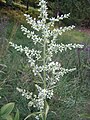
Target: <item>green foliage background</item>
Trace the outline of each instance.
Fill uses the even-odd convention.
[[[64,22],[66,25],[74,23],[72,24],[74,24],[86,27],[90,27],[90,0],[47,0],[49,11],[49,15],[52,16],[56,16],[58,12],[61,16],[61,14],[70,13],[71,15],[69,21],[64,21]],[[38,5],[39,0],[6,0],[7,5],[11,4],[10,5],[12,5],[13,4],[14,6],[15,7],[20,9],[25,12],[26,10],[27,12],[27,13],[35,15],[33,14],[35,13],[37,17],[38,12],[37,10],[38,6],[37,3]],[[30,9],[28,8],[26,9],[25,7],[31,7]],[[24,7],[23,7],[24,4],[26,6]],[[16,4],[17,2],[18,4],[18,5]],[[28,12],[27,10],[28,9]],[[14,4],[13,3],[14,2]]]
[[[83,50],[79,51],[79,55],[77,50],[72,50],[74,51],[69,51],[65,52],[62,54],[59,53],[55,58],[56,60],[61,62],[63,66],[67,68],[71,68],[76,67],[77,69],[75,72],[65,75],[60,81],[55,89],[54,96],[51,102],[50,103],[50,112],[48,115],[48,119],[46,120],[81,120],[80,116],[78,115],[82,114],[87,113],[90,111],[88,109],[89,105],[90,91],[90,87],[89,89],[90,83],[89,78],[90,78],[89,74],[90,70],[89,51]],[[3,41],[2,45],[4,45],[4,50],[3,47],[0,51],[0,55],[1,55],[0,59],[0,63],[7,66],[8,67],[6,67],[2,69],[3,73],[0,73],[0,85],[2,88],[0,91],[0,96],[2,97],[0,101],[0,106],[10,102],[14,102],[16,104],[16,108],[18,108],[20,112],[20,120],[22,120],[29,114],[34,111],[32,108],[28,110],[27,103],[29,102],[16,91],[16,87],[19,87],[24,88],[30,91],[35,91],[33,88],[33,82],[31,82],[35,79],[24,55],[18,52],[12,48],[8,46],[8,42],[11,41],[18,44],[22,44],[23,46],[27,46],[31,48],[33,45],[32,41],[27,39],[23,34],[20,29],[20,25],[17,24],[10,21],[9,21],[5,29],[6,31],[6,36],[4,36],[4,38],[6,37],[8,41]],[[58,38],[58,42],[61,43],[61,42],[65,44],[68,43],[84,43],[86,48],[90,43],[90,36],[77,30],[73,30],[65,33],[60,37]],[[32,118],[28,119],[31,120],[35,120]],[[5,49],[5,44],[6,46],[7,49]],[[5,35],[4,30],[3,33]],[[0,65],[0,69],[2,68]]]

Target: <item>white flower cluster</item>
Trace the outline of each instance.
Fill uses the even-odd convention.
[[[51,56],[53,51],[54,53],[66,51],[67,49],[72,50],[74,48],[83,48],[84,45],[76,44],[71,44],[73,43],[69,44],[65,44],[67,45],[60,43],[62,44],[57,44],[52,42],[52,43],[47,46],[49,46],[48,49],[49,56],[51,52]]]
[[[30,17],[30,15],[24,14],[24,15],[26,18],[27,23],[28,23],[32,26],[30,27],[37,31],[41,30],[41,29],[45,28],[45,24],[43,24],[43,20],[37,20],[36,22],[36,18],[32,19],[34,18]]]
[[[37,64],[33,70],[34,74],[37,75],[39,74],[37,73],[42,73],[44,70],[49,73],[52,72],[54,74],[56,70],[60,70],[61,68],[61,64],[57,62],[56,63],[54,62],[50,62],[49,64],[48,62],[48,65],[43,66],[45,65],[39,66]]]
[[[45,89],[46,88],[43,89],[39,86],[37,84],[35,85],[37,89],[39,94],[38,93],[38,98],[40,98],[47,99],[45,98],[51,99],[53,95],[53,90]]]
[[[39,110],[42,111],[44,108],[44,101],[47,97],[47,99],[51,99],[53,95],[53,89],[49,90],[50,89],[43,89],[39,86],[37,84],[35,85],[38,91],[38,95],[33,94],[33,93],[28,91],[24,89],[24,90],[20,88],[17,88],[17,92],[18,91],[23,94],[21,95],[23,96],[27,99],[29,100],[28,106],[31,107],[31,106],[35,107]]]
[[[52,17],[51,19],[50,17],[50,21],[54,21],[54,22],[56,21],[59,22],[57,21],[62,20],[69,17],[70,15],[70,13],[62,15],[59,17],[58,15],[57,18]]]
[[[31,93],[33,92],[30,92],[24,89],[24,90],[20,88],[17,88],[17,92],[18,90],[22,95],[23,96],[27,99],[29,100],[28,106],[31,107],[31,106],[39,108],[37,109],[39,110],[43,109],[44,105],[44,103],[43,98],[38,98],[38,96],[33,94]]]
[[[37,6],[40,6],[39,12],[40,10],[40,14],[39,18],[41,18],[43,22],[46,22],[46,20],[48,17],[47,9],[48,9],[46,4],[48,3],[44,0],[39,0],[39,5]]]
[[[16,50],[22,52],[20,53],[24,52],[28,59],[28,63],[29,62],[31,66],[34,66],[36,60],[39,60],[41,57],[40,53],[41,55],[41,51],[32,49],[31,51],[28,47],[24,47],[23,49],[22,45],[18,46],[18,45],[11,42],[9,42],[10,46],[14,47]]]
[[[17,87],[16,90],[17,88],[17,92],[18,90],[21,94],[22,92],[22,96],[25,96],[26,99],[31,99],[33,94],[32,92],[30,93],[31,92],[24,90],[26,89],[22,89]]]
[[[63,68],[59,62],[49,62],[51,63],[48,63],[48,65],[43,66],[45,65],[40,66],[36,65],[37,66],[33,67],[33,72],[35,76],[38,75],[42,75],[43,71],[46,71],[47,76],[46,77],[47,86],[51,87],[57,83],[59,80],[60,82],[60,78],[64,76],[66,74],[70,72],[72,72],[76,70],[76,68],[68,69]],[[43,76],[40,77],[43,78]]]
[[[36,46],[36,43],[41,43],[41,42],[43,39],[39,37],[39,36],[34,33],[34,31],[27,30],[27,28],[26,28],[22,25],[21,24],[21,29],[24,33],[24,35],[27,35],[27,38],[31,38]]]
[[[39,120],[39,116],[38,115],[34,117],[36,118],[34,119]]]
[[[64,27],[65,28],[61,27],[59,29],[57,28],[58,29],[53,29],[53,32],[52,30],[53,34],[62,35],[63,32],[71,30],[76,27],[73,25],[72,26]]]
[[[66,74],[70,72],[72,72],[76,70],[76,68],[68,69],[63,68],[61,67],[59,71],[54,72],[53,77],[48,76],[47,81],[48,79],[48,85],[51,87],[57,84],[58,81],[60,81],[60,78],[64,76]]]
[[[10,46],[14,47],[17,51],[24,52],[28,59],[28,61],[32,68],[33,73],[41,78],[40,83],[42,79],[42,83],[40,86],[36,84],[37,85],[35,85],[38,91],[38,94],[33,94],[25,90],[23,90],[19,88],[16,89],[23,94],[21,95],[24,96],[29,100],[28,106],[31,107],[31,106],[39,108],[37,109],[45,112],[45,100],[50,99],[52,98],[53,94],[53,89],[56,84],[60,79],[62,77],[66,74],[75,70],[77,68],[67,69],[63,68],[59,62],[54,62],[53,57],[57,52],[62,52],[68,50],[68,49],[71,50],[74,48],[83,48],[83,45],[77,44],[67,44],[65,45],[61,43],[62,44],[57,44],[57,39],[59,35],[63,35],[61,34],[66,31],[71,30],[75,27],[74,25],[66,27],[55,28],[54,25],[55,21],[58,22],[59,20],[63,20],[64,18],[68,18],[70,14],[71,13],[59,16],[61,17],[57,16],[57,18],[48,18],[47,8],[46,4],[48,3],[44,0],[39,0],[39,2],[40,10],[39,8],[40,14],[37,21],[36,18],[33,18],[29,15],[25,14],[26,19],[27,23],[29,23],[34,30],[35,31],[31,31],[26,28],[22,25],[21,24],[21,29],[26,36],[27,34],[27,38],[32,39],[32,40],[35,46],[38,42],[39,47],[40,45],[40,50],[32,49],[31,50],[27,47],[24,47],[23,49],[22,45],[18,46],[18,45],[11,42],[10,41]],[[34,117],[38,120],[39,120],[39,116]],[[39,35],[38,36],[38,31],[41,34]],[[35,33],[36,31],[37,33],[37,34]]]

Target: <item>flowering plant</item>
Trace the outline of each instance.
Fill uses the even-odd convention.
[[[25,120],[32,115],[34,115],[37,120],[38,120],[41,118],[42,120],[46,120],[47,119],[47,115],[49,110],[49,106],[47,100],[52,98],[53,94],[53,90],[57,83],[60,79],[62,77],[69,72],[71,72],[75,70],[76,68],[67,69],[62,67],[62,65],[57,61],[55,62],[53,58],[54,54],[58,54],[56,53],[61,52],[68,50],[67,49],[71,50],[74,48],[83,48],[83,45],[77,44],[67,44],[65,45],[61,43],[62,44],[57,44],[57,38],[59,35],[63,35],[61,34],[66,31],[71,30],[75,27],[74,25],[66,27],[55,28],[54,25],[54,23],[64,19],[64,18],[68,18],[70,14],[61,15],[60,18],[58,15],[57,18],[51,17],[53,18],[48,18],[47,7],[47,2],[44,0],[39,0],[39,4],[40,8],[39,10],[40,14],[38,18],[38,20],[37,21],[35,17],[34,19],[29,15],[25,14],[26,19],[27,23],[31,25],[31,28],[35,29],[32,32],[22,25],[21,26],[21,30],[23,31],[24,35],[26,35],[28,39],[32,39],[34,45],[40,45],[40,49],[38,50],[34,48],[30,50],[28,47],[22,47],[22,45],[18,45],[11,42],[10,41],[10,46],[14,47],[17,51],[24,52],[26,56],[28,59],[28,63],[29,63],[31,68],[32,68],[33,73],[35,76],[40,78],[38,84],[36,82],[35,86],[37,90],[37,94],[33,94],[33,93],[28,91],[24,89],[18,88],[17,89],[21,94],[29,100],[28,107],[33,107],[37,108],[37,112],[31,114],[26,117]],[[40,35],[35,33],[36,31],[42,34]]]

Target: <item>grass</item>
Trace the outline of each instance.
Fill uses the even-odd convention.
[[[89,52],[84,50],[78,51],[79,50],[74,50],[72,51],[67,51],[67,53],[64,52],[63,54],[58,54],[58,55],[54,57],[59,61],[67,68],[71,68],[76,67],[77,69],[76,71],[67,75],[62,78],[55,89],[55,94],[50,104],[50,113],[48,116],[48,120],[80,120],[79,114],[86,112],[88,112],[88,108],[85,106],[89,104],[90,90],[89,86],[90,84],[90,80],[89,82],[90,77],[88,73],[89,71],[90,73],[90,63],[89,65],[90,56],[87,54],[90,54],[90,50]],[[34,110],[33,109],[29,110],[27,107],[27,102],[25,98],[22,98],[16,90],[17,86],[28,89],[33,90],[33,85],[32,81],[34,78],[30,68],[29,67],[27,63],[27,61],[23,54],[17,53],[14,49],[9,47],[8,43],[9,41],[13,41],[14,43],[21,44],[24,46],[28,46],[31,48],[33,45],[32,41],[27,39],[23,34],[20,29],[20,25],[17,24],[10,21],[5,29],[6,31],[7,29],[6,36],[6,37],[8,41],[6,42],[7,46],[5,47],[8,49],[1,49],[0,53],[3,53],[4,50],[4,54],[1,54],[0,63],[5,65],[8,67],[2,68],[0,65],[1,70],[5,73],[0,74],[0,85],[2,86],[2,90],[0,92],[1,97],[2,95],[2,99],[0,101],[0,106],[4,104],[12,101],[16,103],[16,107],[20,110],[21,120],[27,115]],[[81,43],[88,45],[90,44],[90,36],[77,30],[73,30],[65,33],[61,36],[58,38],[58,42],[61,43]]]

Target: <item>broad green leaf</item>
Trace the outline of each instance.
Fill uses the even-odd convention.
[[[14,119],[15,120],[19,120],[19,111],[18,108]]]
[[[1,108],[0,114],[2,118],[6,118],[12,111],[14,107],[14,103],[9,103],[5,105]]]

